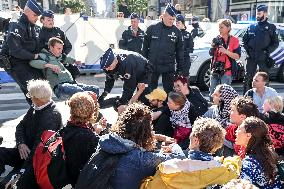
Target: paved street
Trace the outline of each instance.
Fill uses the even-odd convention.
[[[18,86],[14,83],[7,83],[9,84],[4,84],[0,90],[0,127],[5,122],[16,118],[22,115],[27,111],[28,107],[28,105],[25,100],[24,96],[21,92]],[[102,74],[98,75],[82,75],[82,76],[78,78],[78,82],[84,83],[87,84],[94,84],[98,85],[103,91],[104,85],[104,76],[105,75]],[[279,92],[282,97],[284,97],[284,87],[283,83],[273,82],[272,81],[271,86],[274,88]],[[118,80],[115,84],[116,87],[112,90],[112,94],[115,95],[119,95],[121,92],[122,82]],[[233,84],[234,88],[238,91],[239,94],[242,94],[242,88],[241,83],[237,83]],[[203,92],[204,96],[208,97],[208,92]],[[54,99],[57,103],[59,101],[58,100],[55,96]]]

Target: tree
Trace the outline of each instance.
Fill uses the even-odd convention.
[[[66,8],[71,8],[72,12],[75,13],[76,13],[86,10],[85,3],[81,0],[65,0],[63,3],[63,7]]]
[[[127,5],[130,12],[135,12],[140,14],[141,13],[147,11],[148,1],[149,0],[127,0],[125,1]],[[121,2],[121,0],[117,0],[117,8],[118,6]]]

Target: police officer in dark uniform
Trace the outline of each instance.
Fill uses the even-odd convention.
[[[57,37],[61,39],[63,42],[64,43],[62,55],[63,59],[65,59],[72,49],[72,45],[65,34],[60,28],[56,27],[54,27],[54,12],[50,10],[47,10],[42,13],[40,20],[43,25],[39,34],[40,48],[41,49],[43,48],[48,49],[48,40],[53,37]]]
[[[275,50],[278,47],[279,43],[275,25],[268,22],[267,14],[268,15],[267,11],[268,7],[265,5],[258,5],[257,8],[257,23],[250,26],[247,30],[243,38],[244,47],[248,55],[246,67],[246,73],[244,83],[244,95],[247,90],[251,89],[252,81],[257,69],[257,65],[259,67],[259,71],[263,71],[268,73],[271,66],[271,62],[269,58],[269,54]]]
[[[186,32],[185,20],[184,16],[180,14],[179,13],[176,17],[176,24],[177,28],[181,30],[184,41],[184,62],[185,76],[189,78],[189,71],[191,66],[190,57],[190,53],[192,53],[194,49],[194,44],[193,39],[191,35],[192,34],[187,31]]]
[[[29,0],[26,4],[23,13],[15,24],[11,25],[10,31],[4,43],[3,48],[1,53],[10,57],[11,69],[7,71],[11,76],[17,83],[24,94],[28,93],[27,88],[27,81],[33,79],[38,79],[43,78],[42,72],[40,70],[30,67],[29,61],[38,58],[39,46],[38,35],[35,29],[35,24],[38,19],[38,16],[43,12],[42,8],[37,4],[35,0]],[[30,105],[32,101],[28,98],[26,98]]]
[[[176,11],[174,7],[170,4],[168,4],[163,14],[162,21],[154,25],[149,26],[146,32],[143,47],[143,56],[146,57],[153,66],[153,72],[150,85],[151,90],[156,89],[158,85],[158,80],[160,75],[162,75],[162,81],[164,90],[168,93],[173,90],[173,84],[174,76],[175,72],[179,72],[185,75],[184,70],[184,59],[183,40],[181,32],[177,27],[173,25],[175,19]]]
[[[108,93],[110,93],[114,85],[115,80],[119,78],[124,81],[123,88],[123,92],[121,97],[116,104],[116,106],[123,105],[127,104],[133,95],[138,83],[143,83],[147,86],[149,82],[151,71],[151,66],[145,58],[141,55],[135,52],[129,51],[124,51],[116,54],[115,55],[110,47],[101,58],[101,69],[105,70],[106,76],[105,87],[104,91],[99,98],[99,102],[102,107],[104,107],[103,102]],[[145,96],[148,92],[147,87],[143,94],[141,95],[139,100],[143,102],[147,102]]]
[[[136,13],[132,13],[130,16],[131,22],[131,26],[127,27],[129,28],[123,32],[121,40],[119,42],[119,48],[122,49],[136,52],[141,54],[142,50],[142,47],[144,39],[145,34],[143,30],[140,29],[138,25],[139,23],[139,17]]]
[[[196,37],[203,37],[205,35],[204,31],[200,28],[199,23],[199,18],[197,16],[193,16],[191,22],[193,28],[191,32],[192,38],[194,39]]]

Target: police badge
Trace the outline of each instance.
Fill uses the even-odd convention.
[[[131,74],[127,73],[125,73],[124,76],[125,79],[130,79],[131,78]]]

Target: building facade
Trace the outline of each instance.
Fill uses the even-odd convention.
[[[232,16],[238,20],[246,20],[244,19],[251,20],[255,20],[256,11],[256,7],[261,4],[267,5],[268,7],[269,21],[275,23],[283,23],[284,21],[284,1],[282,0],[272,0],[268,1],[262,0],[230,0],[229,9],[231,12]]]

